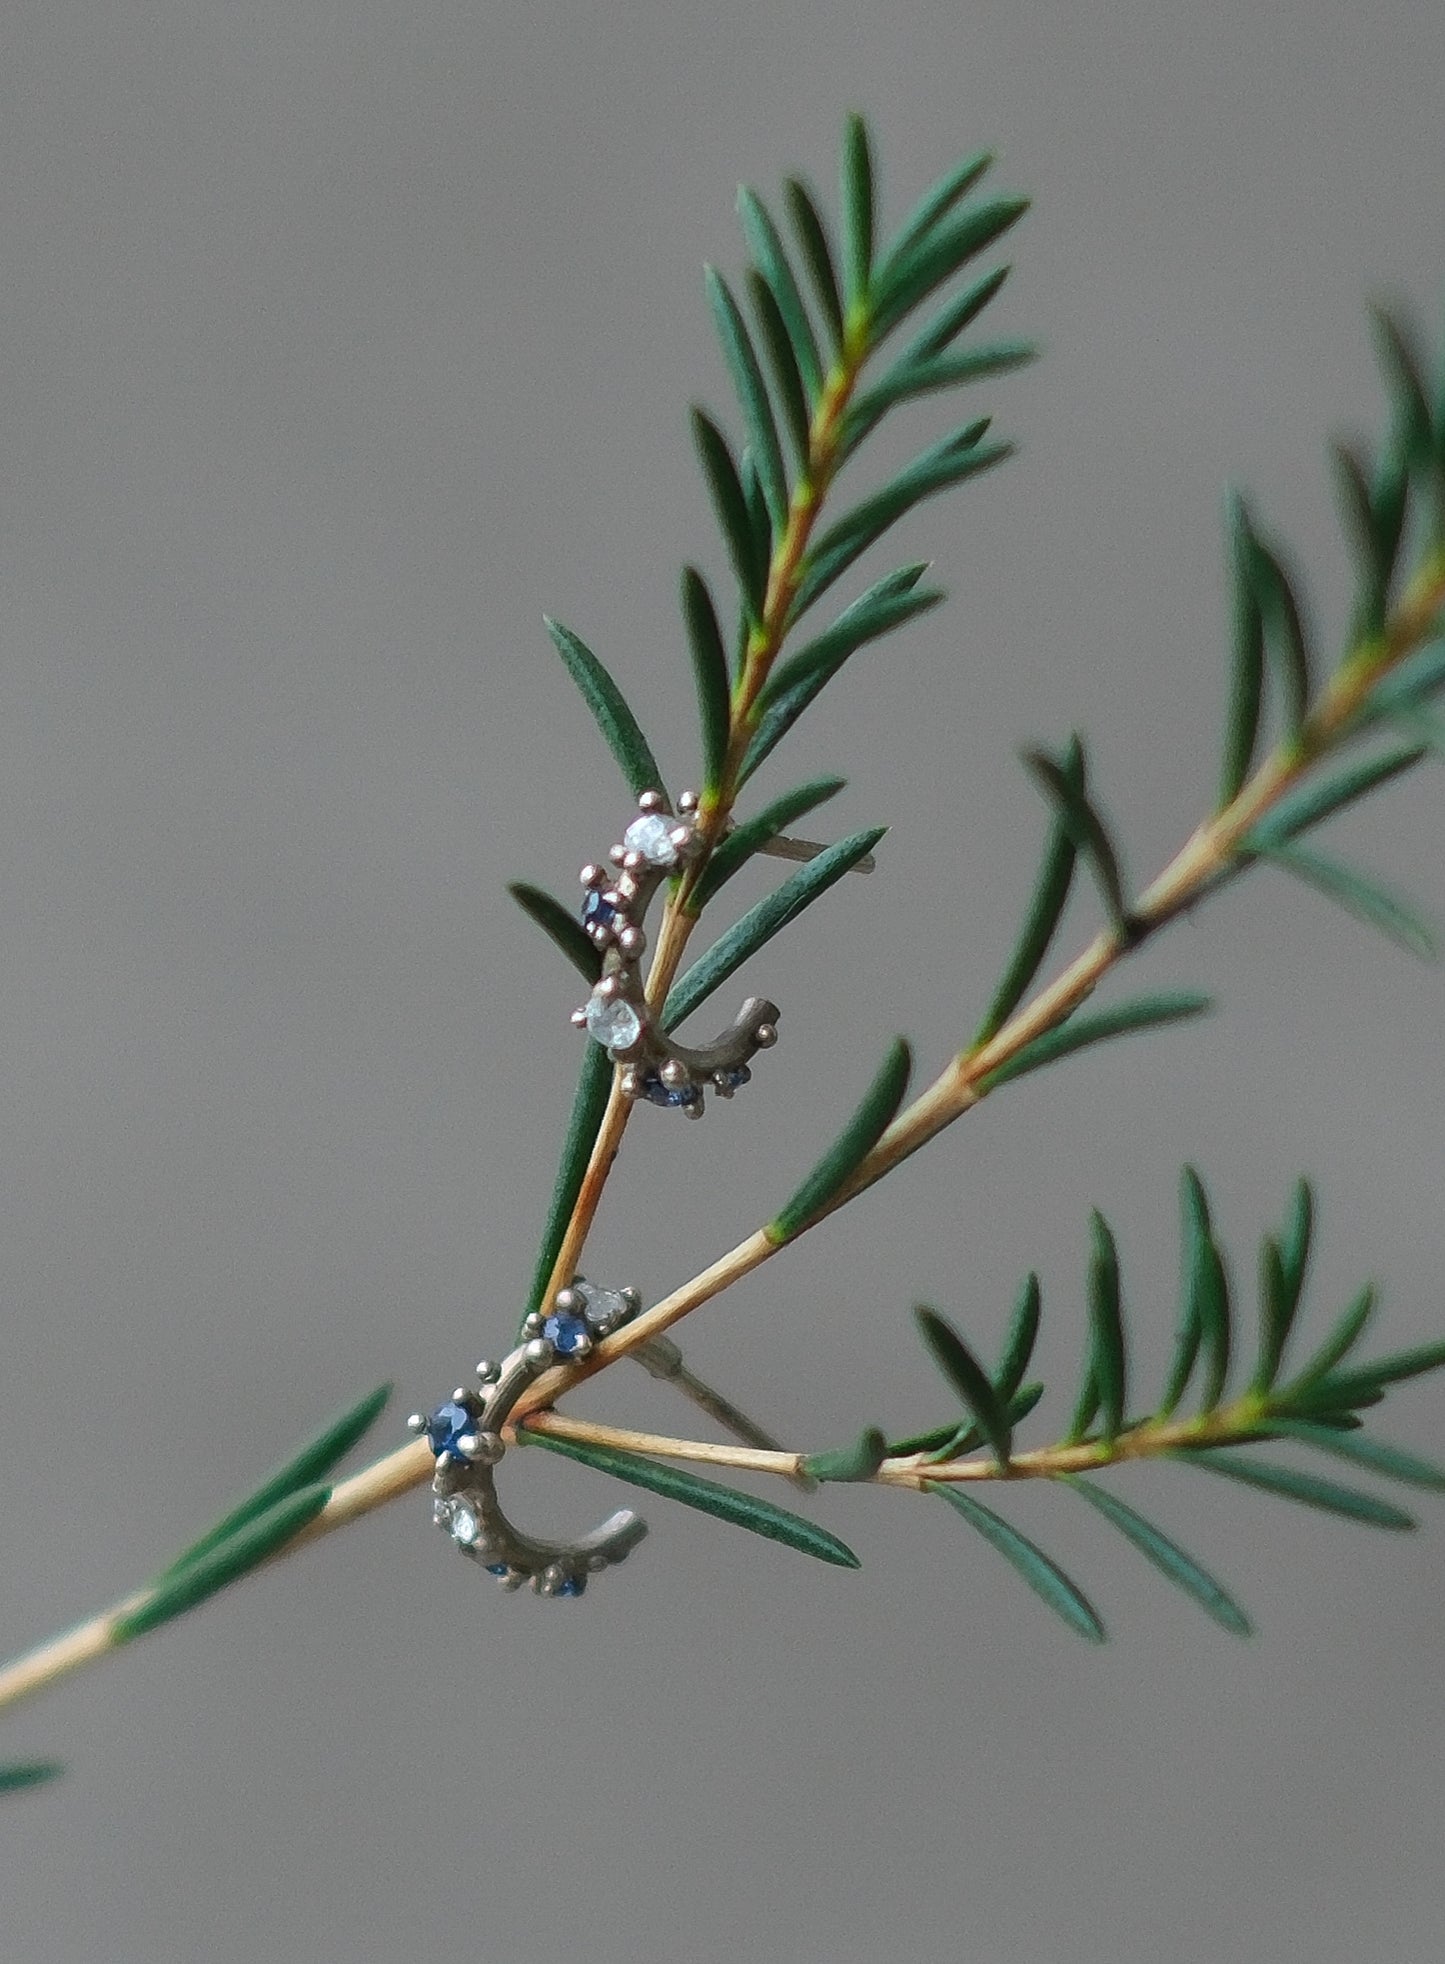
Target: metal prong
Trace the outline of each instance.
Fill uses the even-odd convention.
[[[780,835],[773,838],[758,849],[762,853],[791,861],[809,862],[827,848],[820,844]],[[867,874],[875,870],[876,862],[874,855],[870,852],[857,859],[848,870],[854,872]]]

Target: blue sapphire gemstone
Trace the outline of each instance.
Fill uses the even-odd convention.
[[[543,1333],[560,1355],[571,1355],[580,1348],[586,1348],[593,1334],[584,1316],[568,1311],[554,1311],[544,1320]]]
[[[499,1577],[505,1577],[511,1572],[508,1563],[486,1564],[486,1572],[491,1575]]]
[[[475,1434],[479,1420],[463,1405],[454,1401],[448,1401],[437,1408],[429,1417],[426,1428],[426,1438],[436,1456],[446,1451],[463,1458],[457,1443],[462,1437]]]
[[[665,1084],[655,1070],[644,1075],[642,1083],[642,1095],[650,1102],[663,1107],[676,1108],[687,1108],[701,1103],[703,1095],[699,1086],[687,1085],[674,1088]]]
[[[725,1072],[725,1081],[729,1089],[736,1089],[750,1082],[752,1075],[750,1068],[746,1065],[740,1065]]]
[[[556,1590],[557,1597],[578,1597],[583,1594],[586,1586],[586,1578],[582,1576],[572,1576],[563,1580]]]
[[[616,909],[604,899],[601,890],[593,888],[586,891],[581,906],[581,920],[587,928],[603,928],[611,926],[616,917]]]

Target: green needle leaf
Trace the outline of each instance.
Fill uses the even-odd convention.
[[[1028,198],[1006,197],[972,208],[940,226],[901,256],[895,250],[874,285],[871,312],[875,342],[882,340],[935,289],[958,272],[967,261],[988,248],[1030,208]]]
[[[773,290],[761,273],[750,267],[747,274],[749,294],[768,354],[798,471],[805,475],[810,462],[810,412],[807,389],[795,346]]]
[[[1299,600],[1279,558],[1260,539],[1242,502],[1237,508],[1247,576],[1258,604],[1263,623],[1266,656],[1273,662],[1282,698],[1285,724],[1291,738],[1298,737],[1308,713],[1311,691],[1309,650]]]
[[[1228,1632],[1241,1637],[1252,1635],[1252,1626],[1242,1610],[1215,1579],[1160,1530],[1108,1490],[1076,1475],[1064,1474],[1059,1477],[1118,1529],[1155,1567]]]
[[[598,1135],[614,1079],[614,1068],[604,1048],[588,1039],[564,1146],[523,1317],[540,1309]]]
[[[544,625],[608,743],[635,798],[652,789],[661,789],[664,784],[654,758],[631,710],[605,667],[585,644],[566,627],[544,615]]]
[[[745,782],[858,648],[890,633],[939,604],[944,594],[934,589],[878,594],[875,588],[853,603],[829,630],[781,666],[760,697],[758,721],[739,773],[739,783]],[[889,583],[900,576],[889,575]]]
[[[1313,1191],[1309,1182],[1302,1178],[1297,1181],[1279,1243],[1281,1263],[1291,1319],[1297,1314],[1302,1295],[1312,1242],[1315,1207]]]
[[[695,442],[721,530],[739,586],[745,610],[753,623],[761,619],[768,571],[766,551],[760,551],[743,483],[726,440],[716,425],[702,410],[695,408],[692,413]]]
[[[518,1435],[527,1442],[573,1459],[623,1481],[691,1507],[833,1565],[854,1569],[861,1567],[858,1558],[841,1540],[809,1521],[767,1501],[631,1453],[523,1430]]]
[[[38,1761],[18,1762],[0,1767],[0,1793],[10,1793],[35,1787],[47,1783],[60,1775],[64,1769],[59,1761]]]
[[[1231,496],[1226,505],[1225,520],[1230,564],[1233,606],[1233,657],[1218,808],[1231,804],[1250,774],[1258,742],[1264,667],[1264,621],[1251,572],[1250,554],[1253,542],[1247,510],[1239,498]]]
[[[788,179],[785,184],[785,199],[820,306],[835,339],[835,345],[841,348],[843,336],[843,309],[834,257],[823,220],[811,191],[800,179]]]
[[[1038,1275],[1031,1272],[1021,1286],[994,1379],[999,1399],[1007,1406],[1018,1392],[1034,1350],[1041,1318],[1041,1291]]]
[[[756,467],[774,535],[780,535],[787,522],[789,495],[780,445],[764,380],[743,317],[725,281],[710,265],[704,269],[707,294],[722,349],[743,414],[750,454]]]
[[[1076,753],[1081,757],[1081,770],[1074,772],[1039,748],[1026,750],[1022,756],[1056,810],[1077,851],[1087,857],[1116,934],[1123,945],[1132,945],[1138,929],[1126,902],[1118,856],[1107,829],[1082,785],[1082,750],[1078,736],[1073,737],[1070,756]]]
[[[1089,1272],[1090,1348],[1089,1370],[1098,1389],[1104,1442],[1111,1445],[1124,1423],[1127,1389],[1127,1353],[1123,1327],[1119,1265],[1114,1237],[1104,1217],[1096,1209],[1091,1211],[1092,1249]]]
[[[763,1232],[775,1246],[781,1246],[799,1234],[825,1212],[894,1119],[906,1092],[912,1061],[910,1046],[902,1037],[894,1039],[872,1083],[847,1126]]]
[[[1435,1491],[1445,1491],[1445,1470],[1407,1451],[1356,1431],[1344,1432],[1304,1420],[1271,1417],[1266,1423],[1270,1434],[1294,1440],[1346,1458],[1371,1471],[1410,1485]]]
[[[875,215],[874,173],[867,127],[862,117],[853,113],[845,122],[840,171],[840,209],[842,216],[842,238],[843,287],[849,312],[861,311],[867,300],[872,268]]]
[[[1291,1400],[1327,1377],[1353,1348],[1372,1318],[1377,1302],[1377,1294],[1373,1286],[1365,1286],[1344,1311],[1325,1342],[1289,1386],[1286,1395]]]
[[[898,569],[882,578],[855,600],[826,632],[783,665],[771,679],[760,700],[757,721],[739,772],[739,785],[747,781],[859,646],[889,633],[937,604],[943,596],[935,590],[914,592],[927,566],[922,563]]]
[[[1271,1237],[1266,1237],[1261,1247],[1260,1308],[1261,1324],[1259,1357],[1251,1388],[1257,1394],[1265,1394],[1272,1388],[1278,1375],[1282,1354],[1294,1312],[1278,1243]]]
[[[1164,1421],[1177,1409],[1192,1376],[1198,1357],[1202,1335],[1198,1292],[1194,1277],[1200,1258],[1200,1241],[1208,1231],[1208,1212],[1201,1181],[1193,1168],[1185,1168],[1181,1178],[1181,1273],[1179,1321],[1169,1371],[1156,1416]]]
[[[944,1463],[974,1450],[984,1443],[984,1435],[975,1421],[960,1425],[956,1424],[933,1428],[929,1431],[889,1446],[887,1455],[894,1458],[921,1453],[933,1454],[935,1463]],[[1038,1381],[1024,1386],[1007,1403],[1007,1415],[1010,1426],[1016,1429],[1038,1406],[1046,1388]]]
[[[809,317],[790,263],[776,227],[765,205],[746,185],[738,192],[738,210],[744,234],[761,278],[767,283],[787,332],[789,343],[810,404],[816,406],[823,389],[823,366]]]
[[[1163,992],[1133,999],[1110,1010],[1086,1017],[1076,1015],[1067,1023],[1036,1038],[980,1081],[978,1089],[983,1095],[1077,1051],[1118,1036],[1200,1016],[1212,1007],[1211,998],[1194,992]]]
[[[1007,1468],[1012,1452],[1012,1434],[1006,1404],[963,1338],[943,1316],[927,1306],[918,1305],[914,1312],[926,1347],[988,1441],[1001,1468]]]
[[[1424,365],[1403,323],[1382,307],[1370,308],[1378,355],[1387,386],[1395,406],[1406,457],[1413,463],[1421,463],[1431,455],[1437,441],[1424,376]]]
[[[1366,721],[1373,721],[1426,705],[1445,684],[1445,639],[1437,638],[1389,670],[1372,688],[1363,714]]]
[[[919,361],[904,356],[876,385],[861,393],[846,416],[841,447],[844,455],[851,455],[889,410],[904,402],[1010,372],[1037,359],[1037,348],[1020,340],[984,345],[965,353]]]
[[[1205,1359],[1205,1375],[1200,1404],[1200,1413],[1209,1413],[1218,1407],[1227,1383],[1232,1345],[1232,1317],[1228,1279],[1222,1256],[1212,1234],[1207,1199],[1200,1177],[1191,1166],[1183,1171],[1182,1194],[1185,1216],[1185,1245],[1192,1316],[1199,1330],[1199,1347]]]
[[[1289,841],[1255,851],[1253,856],[1287,870],[1355,916],[1413,954],[1425,959],[1432,959],[1438,951],[1435,932],[1409,905],[1380,883],[1343,864]]]
[[[214,1526],[181,1552],[162,1573],[162,1580],[168,1580],[223,1543],[292,1494],[322,1479],[367,1435],[387,1405],[393,1387],[387,1382],[341,1413],[227,1513]]]
[[[989,424],[986,417],[954,432],[920,456],[883,489],[862,502],[819,539],[807,556],[791,613],[795,622],[842,574],[899,519],[918,504],[989,469],[1011,454],[1011,446],[1000,442],[985,444],[980,441]]]
[[[799,868],[737,921],[674,985],[666,1001],[663,1017],[664,1028],[674,1029],[752,955],[759,950],[877,845],[888,828],[874,827],[845,837]]]
[[[845,779],[830,776],[812,780],[784,795],[725,835],[711,856],[689,903],[689,913],[699,914],[740,867],[793,824],[844,788]]]
[[[601,974],[603,960],[602,953],[589,938],[579,919],[549,893],[528,882],[508,882],[507,891],[592,986]]]
[[[1268,851],[1291,840],[1414,766],[1428,753],[1418,745],[1409,745],[1395,748],[1344,769],[1317,782],[1312,780],[1286,796],[1244,836],[1240,849],[1243,856]]]
[[[1015,949],[972,1044],[975,1050],[991,1039],[1013,1012],[1033,980],[1053,938],[1067,902],[1076,861],[1076,848],[1070,830],[1057,810],[1047,840],[1043,862]],[[1085,779],[1084,757],[1078,738],[1072,738],[1061,767],[1071,789],[1082,795]]]
[[[866,1482],[873,1478],[888,1452],[883,1435],[877,1428],[869,1427],[864,1430],[856,1441],[846,1447],[809,1455],[803,1462],[802,1472],[821,1483]]]
[[[921,243],[978,182],[993,162],[992,152],[980,151],[962,159],[941,176],[920,199],[904,220],[891,243],[880,271],[880,277],[887,277],[898,262],[908,263]]]
[[[1229,1450],[1214,1449],[1205,1451],[1179,1450],[1170,1456],[1186,1464],[1199,1467],[1262,1490],[1365,1524],[1393,1530],[1409,1530],[1415,1526],[1413,1519],[1398,1508],[1371,1495]]]
[[[116,1618],[112,1626],[112,1644],[117,1647],[151,1631],[205,1601],[276,1554],[319,1515],[331,1496],[331,1486],[320,1483],[291,1494],[227,1537],[183,1565],[167,1571],[140,1605]]]
[[[942,354],[987,306],[1005,282],[1011,269],[1005,266],[995,269],[948,302],[920,335],[911,342],[900,359],[900,364],[919,365],[933,360]]]
[[[1364,1391],[1432,1372],[1445,1366],[1445,1343],[1436,1342],[1373,1360],[1351,1373],[1342,1375],[1331,1382],[1335,1385],[1356,1387]]]
[[[721,781],[730,732],[730,688],[728,666],[722,635],[709,589],[698,570],[688,565],[682,576],[681,603],[693,666],[701,723],[704,789],[715,792]]]
[[[1009,1561],[1028,1585],[1071,1629],[1092,1643],[1105,1642],[1106,1630],[1094,1609],[1071,1579],[1034,1544],[992,1510],[960,1490],[957,1483],[928,1482],[926,1490],[940,1495],[1000,1554]]]

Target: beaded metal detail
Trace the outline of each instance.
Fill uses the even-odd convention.
[[[608,865],[589,864],[582,869],[582,925],[604,957],[603,970],[589,1001],[575,1012],[572,1021],[607,1049],[609,1057],[621,1067],[620,1088],[627,1097],[681,1110],[695,1118],[703,1115],[707,1087],[726,1099],[750,1079],[749,1059],[777,1040],[778,1008],[761,997],[748,998],[730,1026],[713,1043],[698,1047],[678,1044],[661,1026],[647,1000],[640,964],[647,945],[642,920],[661,881],[697,857],[696,794],[683,794],[673,815],[662,792],[648,792],[640,799],[638,816],[610,851]]]
[[[408,1421],[411,1431],[426,1438],[435,1456],[433,1519],[462,1551],[512,1592],[528,1582],[536,1594],[552,1597],[580,1597],[590,1575],[621,1562],[647,1533],[646,1523],[628,1509],[620,1509],[591,1532],[571,1542],[544,1541],[520,1532],[506,1519],[495,1490],[494,1469],[506,1451],[501,1429],[520,1394],[534,1378],[558,1360],[584,1358],[598,1340],[634,1317],[640,1306],[636,1292],[600,1289],[578,1276],[570,1287],[558,1292],[547,1314],[533,1313],[524,1323],[521,1343],[499,1364],[484,1360],[476,1367],[480,1391],[460,1387],[430,1414],[414,1413]]]

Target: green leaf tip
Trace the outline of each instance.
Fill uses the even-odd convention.
[[[1013,1012],[1034,979],[1055,934],[1069,896],[1077,855],[1073,834],[1060,811],[1055,810],[1038,879],[1013,952],[974,1039],[974,1049],[990,1040]],[[1071,740],[1060,768],[1072,791],[1083,793],[1085,768],[1082,747],[1077,736]]]
[[[1398,1531],[1414,1529],[1414,1519],[1391,1503],[1316,1476],[1262,1461],[1230,1449],[1180,1450],[1170,1455],[1186,1464],[1196,1466],[1253,1487],[1367,1525]]]
[[[730,927],[673,985],[663,1011],[664,1028],[674,1029],[739,968],[842,877],[851,866],[871,852],[887,831],[879,827],[850,834],[799,868]]]
[[[1213,1007],[1211,998],[1198,992],[1163,992],[1127,1001],[1113,1009],[1086,1016],[1074,1015],[1068,1022],[1035,1038],[1008,1060],[980,1080],[978,1090],[984,1095],[1073,1053],[1115,1037],[1195,1018]]]
[[[1381,883],[1350,867],[1289,841],[1257,848],[1253,856],[1289,872],[1404,949],[1422,959],[1433,960],[1439,952],[1436,930],[1408,904]]]
[[[1250,566],[1252,535],[1247,509],[1240,498],[1233,494],[1226,500],[1225,523],[1230,562],[1232,595],[1232,655],[1230,697],[1227,712],[1218,806],[1221,810],[1233,801],[1249,776],[1257,751],[1263,694],[1264,656],[1264,621]]]
[[[1249,1619],[1214,1577],[1168,1537],[1109,1490],[1071,1473],[1058,1476],[1126,1537],[1163,1575],[1177,1586],[1224,1629],[1235,1636],[1246,1637],[1253,1633]]]
[[[121,1646],[194,1608],[275,1555],[317,1518],[331,1497],[331,1486],[321,1483],[293,1493],[186,1563],[166,1572],[141,1604],[116,1618],[111,1627],[111,1644]]]
[[[1012,1452],[1012,1429],[1005,1401],[958,1331],[939,1312],[920,1304],[914,1312],[925,1346],[991,1446],[1000,1468],[1007,1468]]]
[[[834,1202],[895,1117],[906,1092],[912,1064],[912,1051],[904,1038],[895,1037],[873,1081],[848,1125],[764,1231],[775,1246],[786,1243],[816,1221]]]
[[[711,594],[701,574],[691,565],[684,569],[681,585],[681,604],[692,662],[700,717],[704,792],[715,792],[721,782],[730,733],[730,688],[728,664],[722,634]]]
[[[734,826],[714,850],[698,882],[688,911],[699,914],[718,891],[746,862],[790,826],[843,789],[847,781],[837,776],[825,776],[810,781],[777,799],[753,817]]]
[[[544,626],[603,734],[635,798],[664,786],[661,775],[648,743],[616,683],[596,655],[570,629],[544,615]]]
[[[863,117],[855,112],[847,117],[844,128],[840,170],[840,196],[843,293],[849,316],[860,314],[866,304],[872,272],[875,219],[875,184],[869,132]]]
[[[994,1511],[961,1490],[959,1483],[929,1482],[925,1490],[938,1494],[1013,1566],[1027,1584],[1076,1633],[1095,1645],[1106,1641],[1106,1630],[1099,1616],[1077,1585],[1037,1546]]]
[[[736,576],[745,611],[753,624],[761,620],[768,570],[766,549],[762,549],[753,525],[744,484],[725,436],[707,414],[696,407],[692,413],[694,438],[723,539]]]
[[[874,1427],[868,1427],[848,1446],[810,1455],[805,1458],[801,1469],[805,1474],[821,1483],[853,1483],[870,1481],[887,1456],[888,1448],[882,1432]]]
[[[592,986],[601,974],[603,958],[601,951],[593,944],[578,918],[546,891],[527,882],[517,881],[507,883],[507,892]]]
[[[9,1763],[0,1767],[0,1794],[29,1790],[52,1781],[64,1771],[63,1765],[58,1761],[36,1760]]]
[[[523,1430],[520,1436],[529,1444],[536,1444],[666,1498],[674,1500],[833,1565],[857,1570],[861,1565],[857,1557],[843,1542],[817,1525],[774,1504],[679,1469],[614,1449]]]
[[[1088,1281],[1090,1331],[1087,1369],[1098,1397],[1104,1443],[1111,1445],[1124,1424],[1127,1387],[1127,1364],[1118,1258],[1113,1233],[1097,1208],[1091,1212],[1091,1252]]]
[[[762,372],[744,318],[724,278],[711,266],[704,268],[708,298],[722,350],[742,412],[749,453],[756,468],[773,535],[780,535],[787,521],[789,493],[779,438]]]
[[[186,1549],[163,1571],[162,1580],[172,1577],[294,1493],[322,1479],[368,1434],[386,1407],[394,1387],[385,1382],[331,1420],[289,1459],[275,1469],[263,1482]]]
[[[1122,945],[1128,948],[1138,937],[1138,925],[1128,908],[1118,854],[1107,828],[1083,786],[1082,751],[1076,735],[1070,754],[1081,759],[1076,771],[1038,748],[1025,750],[1022,757],[1055,807],[1077,851],[1088,860],[1112,925]]]

